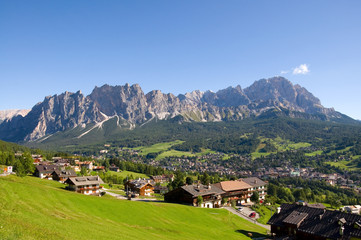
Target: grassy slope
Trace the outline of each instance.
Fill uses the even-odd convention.
[[[258,158],[262,156],[266,156],[272,153],[270,152],[265,153],[258,151],[261,149],[265,146],[264,142],[268,140],[272,144],[276,147],[277,151],[281,152],[289,150],[294,150],[302,148],[310,147],[311,145],[310,143],[302,142],[300,142],[296,143],[289,140],[286,140],[279,137],[272,139],[266,138],[260,138],[261,142],[261,143],[256,150],[256,151],[251,154],[253,158]],[[277,152],[272,152],[275,153]]]
[[[149,176],[145,174],[139,173],[128,171],[124,171],[126,170],[118,172],[108,171],[113,175],[117,175],[121,177],[126,178],[126,177],[131,175],[135,178],[149,178]]]
[[[250,239],[244,234],[248,232],[265,233],[265,230],[223,210],[217,209],[200,209],[181,205],[161,203],[147,203],[86,196],[63,190],[64,185],[57,182],[38,179],[33,177],[18,178],[14,176],[0,178],[0,239],[212,239]]]
[[[175,145],[181,144],[185,141],[175,140],[177,141],[159,143],[149,146],[145,146],[134,148],[132,149],[140,151],[140,154],[144,156],[150,153],[161,153],[156,157],[156,161],[167,157],[171,157],[194,156],[198,156],[205,155],[211,153],[215,153],[215,151],[212,151],[208,149],[202,149],[202,152],[198,153],[194,153],[182,151],[175,150],[170,148]]]

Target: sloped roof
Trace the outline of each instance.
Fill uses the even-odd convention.
[[[222,181],[222,182],[215,184],[212,185],[218,187],[221,189],[226,192],[232,191],[243,190],[253,187],[245,182],[241,181]]]
[[[291,214],[286,217],[283,221],[283,223],[287,223],[297,225],[301,223],[308,215],[308,213],[303,212],[293,211]]]
[[[77,175],[73,169],[68,169],[70,170],[55,170],[54,172],[60,177],[76,177]]]
[[[150,180],[146,179],[138,179],[134,180],[131,180],[128,182],[134,186],[134,187],[139,189],[149,184],[149,185],[153,186],[153,185]]]
[[[104,183],[100,177],[98,176],[85,176],[83,177],[71,177],[65,182],[71,184],[78,186],[89,185],[95,185]]]
[[[244,178],[238,179],[238,181],[242,181],[252,186],[252,187],[256,187],[265,186],[267,183],[256,177],[250,177],[248,178]]]
[[[191,185],[186,185],[181,187],[181,188],[189,193],[194,197],[202,196],[207,195],[219,195],[225,193],[221,189],[213,185],[210,186],[201,184],[195,184]]]
[[[59,168],[58,166],[54,165],[37,165],[36,168],[39,173],[51,173],[55,170],[58,170]]]
[[[286,223],[291,223],[295,224],[299,223],[298,231],[326,238],[334,239],[348,239],[351,237],[361,237],[361,229],[354,226],[361,222],[361,216],[355,214],[345,213],[337,211],[333,211],[294,204],[282,204],[280,213],[273,215],[269,221],[268,224],[276,226],[285,226]],[[342,238],[340,234],[340,228],[339,221],[343,222],[344,232]],[[297,214],[297,216],[292,218],[291,216]]]

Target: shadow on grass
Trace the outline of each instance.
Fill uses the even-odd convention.
[[[248,237],[253,238],[265,238],[269,237],[268,235],[259,233],[257,232],[248,231],[244,230],[236,230],[236,232],[240,233]]]

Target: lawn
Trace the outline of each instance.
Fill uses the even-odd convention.
[[[44,180],[29,176],[24,178],[13,176],[0,177],[0,239],[123,239],[249,239],[247,232],[264,235],[266,230],[232,214],[222,209],[202,209],[183,205],[162,203],[149,203],[88,196],[83,195],[64,190],[64,185],[55,181]]]

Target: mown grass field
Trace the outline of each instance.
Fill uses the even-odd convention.
[[[174,204],[160,203],[148,203],[96,197],[83,195],[64,190],[64,185],[60,183],[31,177],[20,178],[15,176],[0,177],[0,239],[138,239],[249,239],[247,232],[253,232],[253,236],[266,234],[266,230],[234,215],[225,210],[219,209],[203,209]]]

